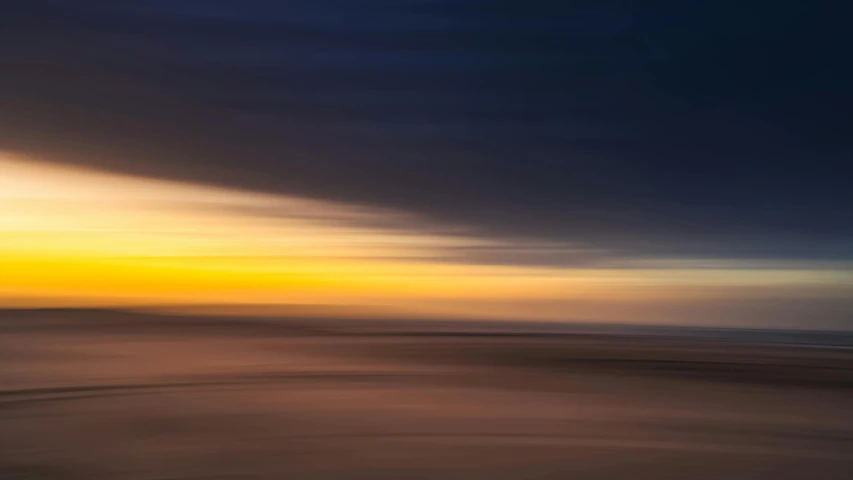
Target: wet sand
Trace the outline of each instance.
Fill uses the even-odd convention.
[[[321,322],[267,322],[127,315],[114,312],[53,311],[37,313],[5,312],[0,319],[0,479],[490,479],[853,479],[853,355],[849,350],[750,345],[667,338],[642,338],[612,335],[510,335],[432,332],[428,335],[394,330],[330,328]]]

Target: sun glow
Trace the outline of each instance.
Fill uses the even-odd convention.
[[[526,302],[541,300],[637,299],[656,298],[695,287],[743,285],[760,286],[828,281],[825,272],[740,270],[735,273],[722,269],[609,269],[533,267],[476,263],[452,253],[460,248],[492,247],[490,242],[472,237],[431,233],[424,223],[404,213],[338,203],[144,178],[50,164],[18,156],[0,155],[0,302],[22,304],[112,303],[117,304],[171,303],[286,304],[290,303],[428,305],[440,300],[448,304],[496,300]]]

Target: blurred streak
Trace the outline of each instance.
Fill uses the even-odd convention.
[[[3,160],[4,182],[1,199],[5,213],[0,229],[2,254],[8,269],[4,287],[18,289],[18,294],[62,294],[66,288],[75,295],[111,298],[121,296],[192,301],[199,295],[204,302],[224,293],[239,301],[244,290],[272,298],[284,292],[290,295],[334,295],[351,289],[360,296],[374,292],[383,295],[446,293],[469,285],[511,287],[519,283],[516,277],[536,277],[538,272],[531,270],[428,263],[445,246],[472,243],[464,238],[432,236],[414,231],[360,227],[359,221],[394,221],[385,214],[338,204],[288,197],[266,195],[113,175],[8,158]],[[279,212],[275,218],[241,215],[239,208],[262,208]]]
[[[850,480],[853,475],[853,247],[850,109],[849,15],[829,2],[698,2],[438,0],[30,0],[2,2],[0,24],[0,254],[0,480],[596,480],[601,479]]]
[[[661,312],[635,315],[614,313],[612,305],[635,308],[650,304],[666,307],[707,292],[796,290],[798,295],[811,291],[833,292],[853,285],[850,271],[828,265],[766,266],[738,268],[738,263],[654,262],[648,260],[632,265],[562,267],[513,265],[470,258],[469,252],[530,248],[503,238],[490,242],[458,233],[440,233],[429,223],[401,212],[295,197],[267,194],[128,176],[41,162],[7,153],[0,160],[0,209],[0,255],[4,269],[0,284],[0,301],[8,305],[279,304],[392,305],[400,315],[467,316],[563,320],[580,318],[608,320],[683,321]]]
[[[119,310],[68,309],[0,309],[0,427],[0,477],[12,479],[66,480],[352,478],[491,479],[724,478],[729,479],[846,479],[853,475],[853,423],[847,413],[853,397],[853,335],[834,333],[545,324],[353,318],[304,318],[319,311],[305,308],[249,318]]]
[[[28,480],[275,479],[507,479],[691,478],[796,479],[819,472],[820,479],[846,479],[853,475],[853,425],[846,414],[853,399],[853,338],[849,332],[815,332],[803,328],[849,328],[850,273],[826,264],[760,265],[691,259],[659,264],[644,258],[625,266],[550,267],[488,262],[494,252],[523,251],[531,245],[506,239],[487,242],[459,233],[436,233],[435,225],[399,212],[278,195],[269,195],[58,166],[8,155],[0,160],[0,362],[0,479]],[[724,329],[719,326],[765,326],[772,319],[772,330]],[[671,327],[639,327],[636,323],[667,324]]]

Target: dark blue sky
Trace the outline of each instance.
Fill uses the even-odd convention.
[[[482,235],[589,246],[632,258],[689,257],[766,260],[853,260],[853,214],[851,111],[853,107],[850,14],[843,2],[739,0],[655,1],[300,0],[282,1],[240,0],[8,0],[0,8],[0,148],[116,170],[398,208],[420,214],[438,228],[464,226]],[[502,255],[503,262],[573,263],[577,257],[556,255]]]

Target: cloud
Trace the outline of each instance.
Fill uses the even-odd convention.
[[[843,261],[853,259],[849,155],[853,150],[847,126],[852,72],[843,64],[850,35],[824,1],[802,5],[759,2],[746,9],[740,2],[715,0],[637,6],[635,2],[525,2],[437,0],[390,2],[375,0],[250,1],[32,0],[18,2],[2,22],[0,97],[1,146],[56,160],[134,173],[354,204],[403,212],[430,226],[512,244],[471,249],[462,254],[491,262],[560,263],[600,261],[598,251],[617,258],[697,258]],[[561,244],[555,253],[540,246]]]

